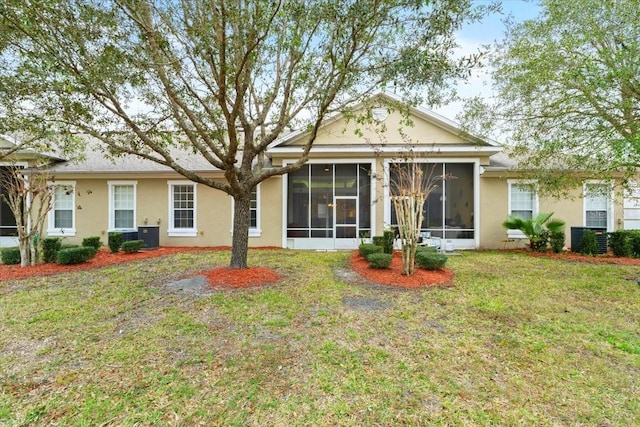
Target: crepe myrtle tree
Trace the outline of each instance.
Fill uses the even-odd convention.
[[[463,122],[476,134],[507,135],[522,168],[528,169],[528,177],[538,177],[541,190],[559,193],[580,183],[585,175],[605,179],[616,176],[632,177],[640,165],[640,8],[637,0],[541,0],[539,17],[519,23],[510,22],[503,42],[499,44],[492,64],[495,69],[492,75],[495,96],[488,100],[476,99],[470,101]]]
[[[51,208],[52,196],[52,185],[48,174],[35,168],[26,169],[20,166],[15,166],[4,167],[0,172],[0,188],[4,189],[0,196],[5,200],[15,219],[17,231],[18,243],[21,259],[21,267],[37,264],[38,258],[38,236],[42,235],[44,223]]]
[[[231,268],[247,267],[250,193],[263,180],[297,170],[305,163],[322,121],[333,113],[344,112],[373,93],[393,89],[405,101],[437,104],[450,94],[455,79],[466,78],[483,56],[479,53],[464,57],[452,55],[457,45],[453,34],[465,22],[479,19],[496,5],[474,5],[472,0],[319,0],[262,1],[148,0],[5,0],[0,8],[0,44],[4,52],[0,77],[3,89],[12,91],[21,101],[20,106],[60,130],[85,133],[99,140],[111,156],[132,155],[165,165],[190,180],[224,192],[235,199]],[[306,130],[306,140],[295,163],[277,167],[265,161],[267,149],[279,136],[294,128]],[[208,163],[224,172],[224,182],[189,170],[178,153],[187,151],[203,157]]]
[[[388,175],[390,199],[396,214],[398,231],[402,245],[403,275],[413,275],[415,268],[415,258],[423,220],[424,205],[430,194],[439,187],[444,177],[435,173],[435,168],[429,167],[426,163],[419,161],[420,155],[409,151],[406,155],[390,164]]]

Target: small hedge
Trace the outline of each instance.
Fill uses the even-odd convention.
[[[99,250],[102,245],[102,243],[99,236],[92,236],[83,239],[82,244],[83,247],[92,247],[96,249],[97,250]]]
[[[430,246],[418,246],[417,245],[416,252],[420,252],[435,253],[439,252],[439,251],[436,247]]]
[[[108,245],[112,253],[117,253],[120,249],[122,245],[123,241],[123,238],[122,233],[114,232],[113,233],[109,233],[108,238]]]
[[[443,254],[437,252],[421,251],[417,251],[416,254],[416,264],[420,267],[427,270],[437,270],[443,268],[447,260],[447,256]]]
[[[394,240],[395,236],[394,232],[390,230],[387,230],[383,232],[383,252],[387,254],[392,254],[394,249]]]
[[[596,235],[594,231],[589,229],[584,229],[582,239],[580,243],[580,254],[585,255],[595,256],[599,254],[599,246],[597,240]]]
[[[2,249],[1,254],[2,263],[6,265],[13,265],[21,263],[21,258],[20,251],[18,247],[10,247]]]
[[[623,257],[627,257],[631,256],[632,252],[630,233],[626,230],[617,230],[608,234],[608,244],[612,251],[614,256]]]
[[[359,245],[359,255],[367,259],[369,255],[376,253],[382,253],[383,251],[383,247],[374,244],[364,243]]]
[[[61,248],[61,239],[56,237],[52,238],[46,238],[41,241],[42,246],[43,260],[46,263],[51,263],[56,261],[57,253]]]
[[[373,244],[384,248],[384,236],[373,236],[372,238],[372,242]]]
[[[121,249],[126,253],[133,253],[137,252],[142,248],[144,244],[144,240],[129,240],[131,241],[126,241],[121,244]]]
[[[551,232],[549,237],[549,241],[551,248],[554,253],[561,253],[564,248],[566,235],[562,230],[558,232]]]
[[[378,253],[371,253],[367,258],[370,267],[377,269],[384,269],[389,268],[390,264],[391,264],[393,255],[392,254]]]
[[[96,255],[97,251],[95,248],[87,246],[83,247],[76,247],[72,248],[62,249],[57,252],[56,260],[58,264],[62,264],[66,265],[71,264],[79,264],[88,261]]]

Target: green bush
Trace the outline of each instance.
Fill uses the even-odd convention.
[[[588,255],[595,256],[599,254],[599,248],[598,243],[596,237],[595,231],[586,228],[583,232],[582,239],[580,243],[580,253],[584,255]]]
[[[416,254],[416,264],[420,267],[427,270],[437,270],[444,267],[447,260],[447,256],[441,253],[436,252],[422,251],[417,251]]]
[[[82,246],[87,247],[92,247],[96,249],[97,250],[99,250],[102,245],[102,243],[99,236],[93,236],[85,238],[84,238],[82,242]]]
[[[13,265],[21,263],[21,258],[20,251],[18,247],[9,247],[2,249],[1,254],[2,263],[6,265]]]
[[[365,243],[359,245],[359,255],[367,259],[369,255],[375,253],[382,253],[383,251],[383,247],[372,244]]]
[[[94,247],[87,246],[83,247],[76,247],[58,250],[56,260],[58,264],[68,265],[69,264],[79,264],[88,261],[96,255],[97,251]]]
[[[373,244],[384,248],[384,236],[373,236],[372,238],[372,242]]]
[[[122,233],[114,232],[108,234],[108,245],[112,253],[117,253],[120,249],[122,245],[123,241],[123,237]]]
[[[46,238],[41,241],[42,246],[43,260],[46,263],[50,263],[56,261],[57,252],[61,249],[61,239],[56,237],[52,238]]]
[[[630,255],[634,257],[640,257],[640,231],[636,230],[628,230],[629,241],[630,247]]]
[[[422,246],[417,246],[416,252],[425,252],[434,253],[438,252],[438,249],[436,247],[430,246],[424,246],[420,245]]]
[[[383,233],[383,253],[390,254],[392,254],[394,249],[394,241],[395,235],[393,231],[389,230],[385,230]]]
[[[144,240],[129,240],[131,241],[126,241],[122,243],[121,247],[124,252],[127,253],[133,253],[137,252],[142,248],[144,244]]]
[[[626,230],[617,230],[608,234],[608,244],[612,251],[614,256],[624,257],[628,257],[632,255],[631,234]]]
[[[389,268],[392,260],[393,254],[377,253],[372,253],[366,258],[369,262],[369,267],[377,269],[384,269]]]
[[[565,239],[566,237],[564,231],[555,231],[550,233],[549,237],[549,241],[551,248],[554,253],[559,253],[563,250],[565,243]]]

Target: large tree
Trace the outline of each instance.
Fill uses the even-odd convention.
[[[494,98],[478,108],[469,110],[472,123],[487,125],[494,135],[515,146],[514,153],[522,162],[520,166],[537,173],[545,190],[560,190],[576,183],[586,173],[592,176],[610,177],[621,171],[627,177],[636,173],[640,163],[640,2],[636,0],[541,0],[541,12],[537,18],[520,23],[510,23],[503,43],[499,46],[494,63]]]
[[[421,93],[428,103],[438,102],[454,80],[466,76],[479,57],[452,58],[455,45],[454,31],[466,21],[480,18],[487,7],[472,7],[472,0],[313,0],[223,1],[187,0],[5,0],[0,9],[0,25],[11,39],[0,37],[0,46],[5,46],[0,88],[11,90],[20,97],[20,107],[59,130],[89,134],[104,143],[111,155],[134,155],[169,167],[190,180],[223,191],[235,199],[231,267],[246,267],[251,189],[267,178],[296,170],[306,162],[320,124],[330,114],[347,109],[371,93],[393,87],[404,94]],[[265,160],[265,151],[276,138],[293,127],[305,126],[309,136],[297,162],[277,168]],[[224,171],[225,182],[194,173],[182,164],[175,149],[183,149],[203,157],[213,166]]]

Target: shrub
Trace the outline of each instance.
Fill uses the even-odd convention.
[[[6,265],[13,265],[21,263],[21,258],[20,251],[18,247],[10,247],[2,249],[1,254],[2,263]]]
[[[384,269],[389,268],[392,260],[393,254],[377,253],[372,253],[366,258],[369,262],[369,267],[377,269]]]
[[[87,247],[92,247],[96,249],[97,250],[99,250],[102,245],[102,243],[99,236],[93,236],[85,238],[84,238],[82,242],[82,246]]]
[[[436,270],[444,267],[446,263],[447,259],[446,255],[437,252],[421,251],[416,252],[416,263],[418,266],[427,270]]]
[[[43,260],[46,263],[50,263],[56,261],[57,252],[61,249],[61,239],[56,237],[54,238],[48,238],[42,239],[41,244],[42,244]]]
[[[96,255],[97,251],[94,247],[87,246],[83,247],[76,247],[58,250],[56,259],[58,264],[62,264],[66,265],[71,264],[77,264],[85,262],[92,258]]]
[[[640,257],[640,231],[636,230],[628,230],[629,243],[630,247],[630,255],[634,257]]]
[[[108,238],[108,245],[112,253],[117,253],[121,247],[122,246],[123,238],[122,233],[112,232],[114,233],[109,233]]]
[[[390,254],[392,254],[394,249],[394,241],[395,235],[393,231],[389,230],[385,230],[383,233],[383,253]]]
[[[595,232],[589,229],[584,229],[582,239],[580,245],[580,253],[584,255],[588,255],[595,256],[599,254],[599,248]]]
[[[137,252],[142,248],[144,244],[144,240],[129,240],[131,241],[126,241],[122,243],[121,247],[124,252],[127,253],[133,253]]]
[[[416,251],[419,252],[423,252],[434,253],[438,252],[438,249],[436,247],[430,246],[417,246]]]
[[[367,259],[369,255],[375,253],[382,253],[383,251],[383,247],[372,244],[365,243],[359,245],[359,255]]]
[[[564,231],[555,231],[550,233],[549,237],[549,241],[551,248],[554,253],[559,253],[563,250],[565,243],[565,235]]]
[[[608,244],[612,251],[614,256],[624,257],[628,257],[632,255],[631,234],[626,230],[617,230],[608,234]]]
[[[373,244],[384,248],[384,236],[373,236],[372,238],[372,242]]]

